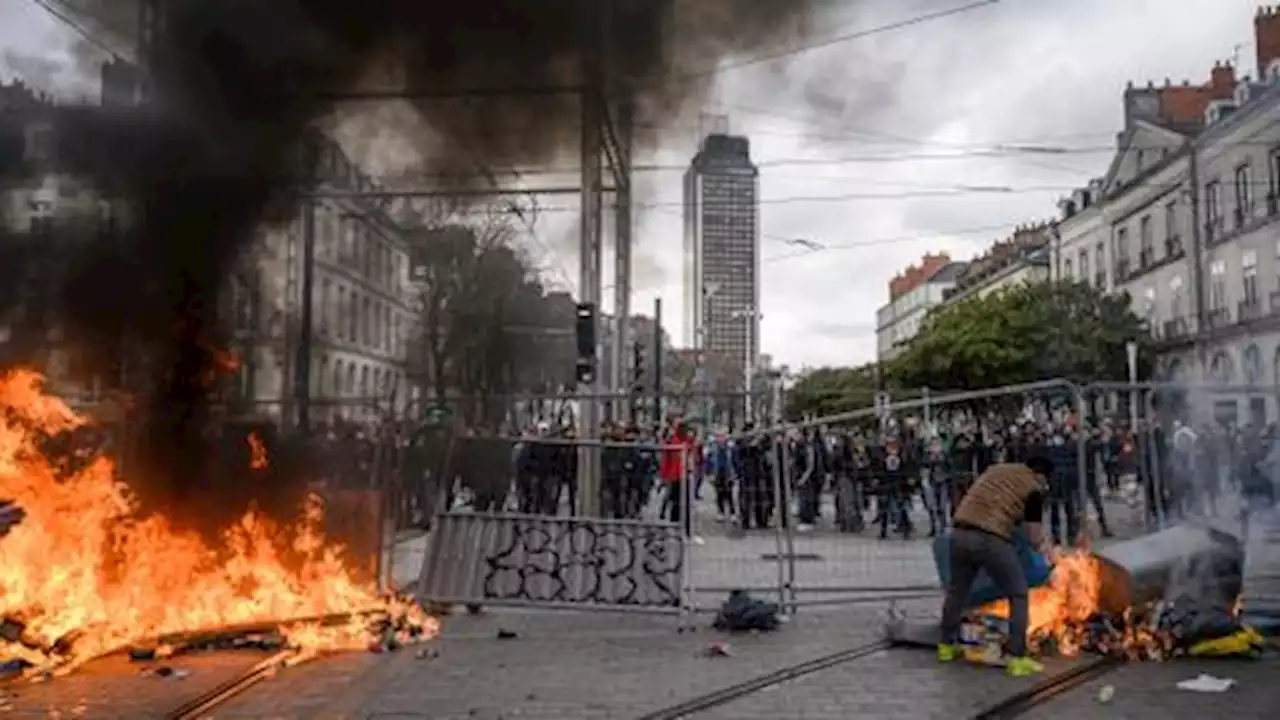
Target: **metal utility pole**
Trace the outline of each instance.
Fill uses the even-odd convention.
[[[662,396],[663,361],[664,350],[663,342],[662,307],[662,298],[655,298],[654,305],[654,359],[652,364],[654,369],[653,387],[654,397],[654,425],[659,426],[663,419]]]
[[[629,102],[620,105],[615,124],[609,116],[605,126],[606,150],[614,174],[615,200],[615,249],[614,308],[616,319],[616,329],[611,362],[613,383],[610,389],[616,392],[624,387],[625,360],[629,339],[630,300],[632,265],[632,224],[631,157],[633,110]],[[621,416],[620,408],[615,408],[615,416]]]
[[[604,142],[603,125],[606,121],[603,67],[603,25],[589,22],[584,36],[581,61],[584,84],[580,100],[581,118],[581,204],[579,293],[581,302],[600,307],[602,262],[601,243],[602,217],[602,154]],[[578,476],[581,506],[574,511],[585,516],[599,515],[599,490],[598,455],[594,448],[585,445],[579,449]],[[579,394],[585,396],[580,403],[580,419],[578,436],[584,439],[594,439],[598,434],[598,401],[595,397],[600,389],[598,369],[588,381],[579,384]],[[592,3],[590,11],[604,14]],[[599,364],[599,347],[597,343],[597,369]],[[598,338],[604,334],[596,332]]]

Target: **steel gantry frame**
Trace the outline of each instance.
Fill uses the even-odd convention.
[[[493,188],[485,190],[420,189],[400,191],[315,191],[310,194],[303,211],[301,296],[306,299],[314,288],[315,203],[327,199],[452,196],[493,196],[527,194],[579,194],[581,203],[580,228],[579,301],[593,304],[599,314],[603,298],[605,193],[614,193],[614,255],[613,342],[609,358],[600,357],[603,333],[597,332],[597,367],[609,362],[609,388],[604,388],[599,371],[578,389],[583,396],[616,395],[625,384],[632,278],[633,199],[632,194],[634,107],[620,74],[610,71],[611,0],[582,0],[583,24],[580,85],[438,90],[403,89],[334,93],[329,100],[346,103],[410,99],[418,102],[462,98],[473,99],[576,94],[580,98],[581,132],[580,157],[581,169],[579,187],[500,187],[495,180]],[[297,407],[296,420],[302,430],[309,429],[311,347],[313,334],[310,302],[302,301],[295,357],[293,397]],[[164,25],[167,0],[139,0],[138,61],[145,68],[150,67],[156,35]],[[599,515],[600,492],[599,456],[594,449],[584,449],[579,461],[580,514]],[[597,438],[606,401],[616,418],[622,404],[620,400],[586,402],[582,408],[579,436],[590,439]],[[144,71],[143,97],[149,96],[149,82]]]

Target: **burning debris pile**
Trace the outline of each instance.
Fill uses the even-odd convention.
[[[1258,657],[1265,647],[1261,635],[1241,622],[1239,602],[1232,606],[1203,599],[1213,594],[1181,595],[1173,600],[1130,598],[1131,588],[1117,589],[1117,584],[1137,584],[1137,579],[1108,567],[1108,561],[1084,547],[1058,551],[1049,583],[1030,592],[1028,643],[1033,652],[1042,656],[1077,656],[1083,652],[1131,661],[1162,661],[1185,656],[1215,656]],[[1007,631],[1008,603],[1002,601],[978,608],[968,631],[970,641],[986,645],[1001,642]]]
[[[221,545],[212,545],[196,534],[177,530],[164,516],[142,514],[109,459],[101,456],[69,472],[44,454],[42,439],[84,426],[88,421],[42,389],[42,378],[25,370],[0,375],[0,496],[22,507],[27,515],[0,543],[0,656],[24,664],[30,674],[64,673],[98,656],[125,650],[163,656],[200,646],[200,634],[231,627],[234,638],[261,637],[295,651],[296,662],[330,649],[388,649],[434,636],[437,624],[410,601],[378,594],[376,588],[354,578],[340,547],[326,541],[322,534],[323,504],[311,497],[294,527],[282,527],[251,510],[224,532]]]

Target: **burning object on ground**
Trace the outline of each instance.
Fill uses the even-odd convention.
[[[1240,542],[1229,534],[1186,523],[1137,539],[1117,543],[1095,553],[1084,547],[1057,552],[1048,582],[1029,591],[1029,644],[1036,653],[1074,656],[1083,651],[1135,660],[1160,660],[1184,655],[1207,656],[1253,656],[1262,650],[1262,637],[1240,621],[1236,600],[1240,593],[1244,553]],[[972,610],[964,635],[973,646],[999,645],[1007,631],[1008,602],[999,599]],[[893,623],[889,628],[891,639],[908,644],[934,645],[939,639],[936,621],[926,624]]]
[[[179,530],[161,515],[142,513],[109,458],[100,456],[70,474],[62,474],[43,450],[42,438],[82,426],[87,421],[59,399],[44,393],[40,376],[24,370],[0,374],[0,497],[13,498],[28,514],[0,543],[0,656],[24,665],[28,673],[41,676],[68,672],[93,658],[147,644],[149,639],[188,635],[230,626],[274,626],[298,663],[324,651],[413,642],[436,634],[436,622],[409,600],[380,594],[374,584],[356,579],[341,548],[327,540],[320,530],[325,507],[318,498],[310,498],[293,527],[280,526],[251,510],[224,531],[221,544],[213,545],[196,533]]]
[[[0,501],[0,536],[6,535],[16,525],[22,522],[26,514],[22,508],[10,501]]]

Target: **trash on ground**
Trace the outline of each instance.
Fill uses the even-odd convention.
[[[1098,697],[1098,701],[1103,704],[1109,703],[1114,697],[1115,693],[1115,689],[1113,685],[1106,685],[1099,689]]]
[[[161,666],[147,669],[142,672],[143,675],[165,678],[182,679],[188,677],[191,673],[189,670],[167,666]]]
[[[420,648],[415,654],[415,658],[419,660],[430,659],[437,659],[440,655],[438,648],[431,647],[429,648]]]
[[[501,640],[505,640],[516,639],[519,637],[516,632],[504,629],[499,629],[497,633],[497,639]]]
[[[779,615],[780,609],[778,604],[754,599],[743,590],[736,590],[731,592],[728,598],[722,606],[713,624],[714,629],[731,632],[770,631],[776,630],[782,624]]]
[[[732,657],[733,654],[728,644],[723,642],[716,642],[707,647],[703,654],[709,657]]]
[[[1225,692],[1235,684],[1235,680],[1227,678],[1219,678],[1203,673],[1195,678],[1178,682],[1176,687],[1181,690],[1205,693],[1220,693]]]

